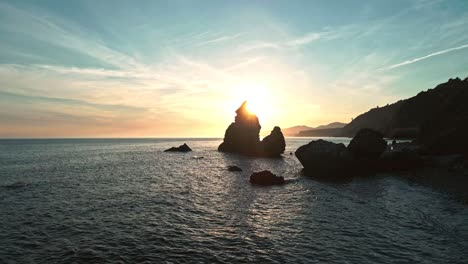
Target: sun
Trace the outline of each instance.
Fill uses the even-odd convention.
[[[246,99],[247,103],[247,111],[251,114],[255,114],[257,115],[261,113],[263,108],[261,101],[260,102],[254,98],[249,98],[251,99]]]
[[[271,98],[271,94],[269,90],[265,86],[257,84],[245,84],[240,86],[237,90],[241,96],[240,101],[247,101],[247,109],[249,113],[254,114],[264,121],[269,119],[272,109]]]

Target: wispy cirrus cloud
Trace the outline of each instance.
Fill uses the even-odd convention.
[[[310,44],[317,41],[322,40],[333,38],[332,32],[310,32],[301,36],[293,37],[280,40],[276,41],[254,41],[247,44],[242,47],[240,51],[243,52],[247,52],[262,49],[285,50],[289,50],[302,47]]]
[[[468,44],[465,44],[460,46],[442,50],[435,52],[431,53],[427,55],[409,60],[404,61],[400,63],[395,64],[385,67],[377,69],[379,71],[384,71],[394,69],[400,67],[418,62],[432,57],[441,55],[455,51],[464,49],[468,48]]]
[[[144,66],[133,57],[110,48],[100,40],[88,37],[93,34],[87,30],[72,22],[50,14],[37,14],[29,10],[21,9],[5,3],[0,3],[0,12],[9,23],[4,23],[0,26],[9,32],[21,34],[26,36],[32,40],[51,44],[60,47],[78,52],[89,56],[105,64],[120,68],[144,68]]]
[[[321,39],[325,36],[329,34],[327,33],[323,33],[311,32],[302,36],[286,41],[285,44],[287,46],[296,47],[309,44],[313,42]]]
[[[211,39],[203,41],[197,44],[197,46],[201,46],[205,45],[218,43],[235,40],[241,36],[242,36],[242,33],[237,33],[239,34],[230,35],[226,35]]]

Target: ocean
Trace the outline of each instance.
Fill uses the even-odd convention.
[[[370,177],[358,177],[340,182],[325,181],[302,175],[302,166],[292,153],[311,138],[288,138],[286,151],[283,159],[254,158],[218,152],[217,147],[222,139],[188,139],[34,139],[0,140],[0,263],[468,263],[468,206],[448,193],[436,190],[429,186],[399,175],[383,174]],[[252,186],[249,182],[251,172],[265,169],[284,177],[289,181],[286,185],[269,187]],[[186,143],[195,151],[188,153],[163,153],[164,149]],[[230,172],[225,168],[231,164],[242,168],[243,172]],[[347,143],[350,139],[336,138],[331,140]]]

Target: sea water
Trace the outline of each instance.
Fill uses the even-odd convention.
[[[468,263],[468,207],[450,195],[396,175],[383,174],[370,177],[359,177],[341,182],[325,181],[302,175],[300,162],[290,153],[311,140],[307,138],[289,138],[287,142],[287,149],[282,159],[251,158],[216,151],[221,139],[78,139],[0,140],[0,263],[102,263],[111,262],[134,263],[413,263]],[[288,185],[265,187],[252,186],[248,179],[252,172],[266,169],[288,179]],[[195,151],[187,153],[163,153],[164,149],[186,143]],[[231,164],[242,168],[243,172],[230,172],[225,168]],[[348,139],[334,138],[335,142],[349,143]]]

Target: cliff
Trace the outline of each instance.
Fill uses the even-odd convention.
[[[410,138],[421,138],[423,133],[421,129],[425,128],[426,134],[430,127],[435,127],[430,124],[441,124],[443,120],[461,120],[467,117],[468,109],[468,77],[464,80],[456,78],[438,85],[434,88],[421,92],[415,96],[383,107],[371,109],[370,111],[360,115],[342,129],[342,136],[353,137],[360,128],[370,128],[380,132],[386,137],[395,138],[401,137]],[[447,121],[451,127],[455,125],[455,121],[451,122]]]

